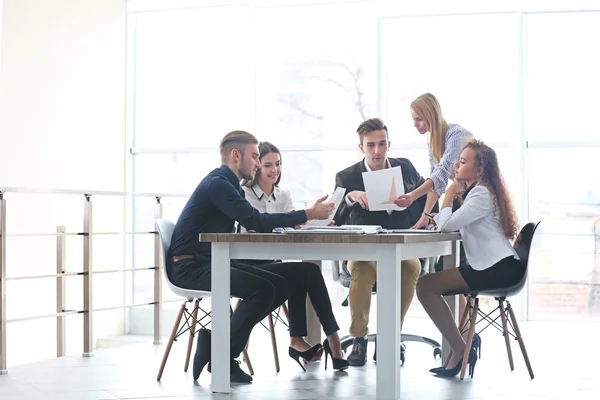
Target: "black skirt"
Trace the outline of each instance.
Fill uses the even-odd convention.
[[[511,256],[501,260],[492,266],[483,270],[476,270],[467,264],[463,264],[458,267],[461,275],[471,290],[475,291],[482,290],[490,290],[510,287],[518,283],[523,276],[524,269],[519,260]]]

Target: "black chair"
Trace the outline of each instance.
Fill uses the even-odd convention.
[[[481,332],[490,326],[496,327],[504,336],[510,368],[514,371],[514,366],[510,342],[511,337],[518,341],[522,353],[531,379],[533,379],[534,375],[520,330],[513,310],[507,298],[518,294],[525,285],[528,275],[528,263],[531,246],[534,234],[540,222],[535,223],[531,222],[523,227],[514,243],[514,247],[520,259],[520,263],[523,267],[523,275],[519,282],[511,287],[475,292],[448,292],[443,295],[452,295],[463,294],[469,298],[459,325],[463,334],[466,330],[467,321],[470,321],[465,352],[465,357],[468,357],[477,324],[482,323],[487,324],[478,332]],[[494,297],[498,301],[498,305],[491,313],[484,313],[479,308],[479,295]],[[463,363],[460,379],[464,379],[467,363]],[[501,325],[496,321],[501,318]],[[498,316],[493,316],[498,310]],[[451,358],[449,354],[446,363]],[[481,317],[477,322],[477,315]]]
[[[405,360],[405,347],[404,342],[419,342],[427,344],[433,347],[433,352],[434,358],[441,355],[441,345],[435,340],[423,336],[401,333],[401,340],[402,344],[401,349],[401,360],[403,364]],[[347,261],[333,261],[333,279],[346,288],[350,288],[350,273],[347,268]],[[354,338],[350,336],[345,336],[341,338],[342,350],[345,352],[348,347],[352,346]],[[422,271],[427,271],[428,269],[429,259],[420,259],[422,266]],[[376,342],[376,334],[368,334],[367,339],[370,342]],[[348,305],[348,295],[341,305],[347,307]],[[377,293],[377,283],[375,283],[372,290],[373,294]]]

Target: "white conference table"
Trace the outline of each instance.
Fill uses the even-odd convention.
[[[343,234],[286,234],[228,233],[223,234],[200,234],[200,242],[212,242],[212,287],[211,291],[212,317],[212,345],[211,376],[213,392],[227,393],[231,391],[229,368],[230,350],[230,268],[226,268],[232,259],[338,260],[377,260],[378,287],[377,296],[377,335],[378,347],[386,350],[377,355],[376,399],[400,399],[400,338],[401,260],[437,256],[444,256],[444,269],[457,266],[459,233],[414,233],[359,235]],[[456,296],[450,296],[447,300],[456,317]],[[448,351],[448,344],[444,340],[442,349],[444,356]],[[351,368],[347,373],[352,374]]]

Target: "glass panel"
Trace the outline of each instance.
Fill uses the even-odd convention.
[[[597,161],[600,156],[600,148],[580,148],[576,149],[534,149],[530,150],[529,202],[531,221],[541,221],[535,247],[532,251],[530,266],[530,284],[529,313],[532,318],[587,319],[600,316],[600,184],[590,179],[590,173],[597,170]],[[564,160],[564,163],[550,161]]]
[[[457,123],[474,133],[476,137],[487,141],[516,143],[519,139],[518,118],[518,19],[512,14],[494,15],[464,15],[384,19],[382,23],[381,44],[381,79],[382,113],[389,127],[398,132],[401,142],[421,144],[423,140],[414,128],[410,112],[410,103],[420,94],[431,92],[437,97],[447,120],[452,123]]]
[[[252,130],[254,122],[252,57],[248,41],[247,13],[245,7],[211,7],[207,8],[141,13],[136,16],[135,63],[135,147],[172,147],[217,145],[226,132],[236,129]]]
[[[370,7],[360,3],[335,5],[318,5],[256,9],[253,13],[253,37],[256,56],[256,108],[257,127],[261,140],[275,141],[282,146],[288,144],[313,145],[325,142],[339,144],[354,144],[356,140],[356,128],[362,120],[375,115],[376,109],[375,81],[376,77],[376,18],[369,18]]]
[[[600,129],[597,124],[590,124],[590,116],[596,115],[600,106],[600,98],[596,95],[600,90],[600,49],[598,45],[600,34],[600,12],[580,12],[576,13],[560,13],[528,15],[526,21],[527,54],[526,105],[527,109],[526,130],[528,139],[540,141],[599,141]]]

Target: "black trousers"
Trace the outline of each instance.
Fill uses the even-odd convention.
[[[230,294],[243,300],[231,317],[231,355],[233,359],[239,356],[246,344],[254,326],[287,300],[290,317],[290,337],[307,336],[306,315],[306,296],[309,295],[314,308],[326,334],[328,335],[339,330],[338,326],[332,311],[331,302],[321,272],[316,264],[303,262],[278,262],[269,264],[249,265],[234,260],[231,264],[231,281]],[[180,261],[171,265],[168,271],[170,278],[174,284],[183,288],[211,291],[211,266],[209,262],[197,261],[193,258]]]

